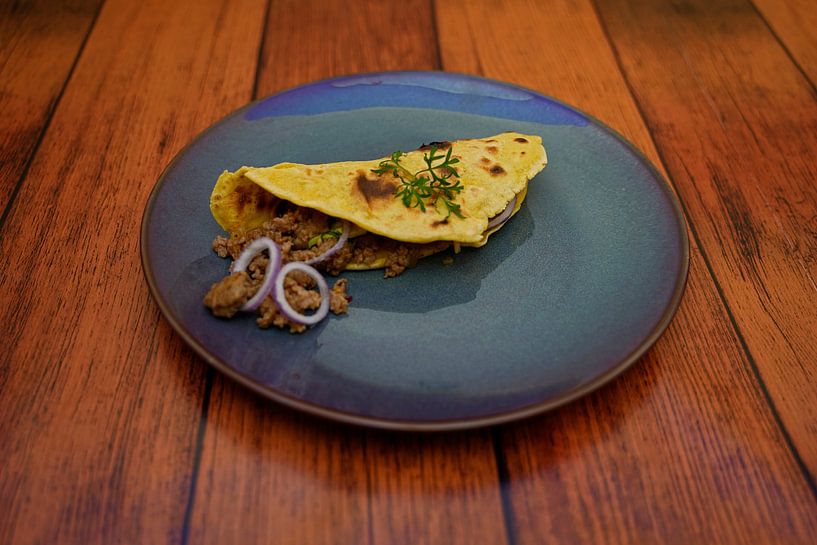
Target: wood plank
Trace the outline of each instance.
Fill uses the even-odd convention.
[[[743,0],[691,1],[678,8],[646,1],[600,1],[601,13],[620,55],[626,73],[673,176],[678,183],[713,270],[745,342],[783,422],[810,475],[812,488],[817,492],[817,374],[814,341],[817,336],[817,178],[817,93],[795,66],[754,9]],[[638,25],[630,18],[638,14]]]
[[[511,527],[517,543],[636,542],[807,543],[817,527],[815,499],[766,402],[693,239],[689,284],[678,315],[654,348],[631,369],[603,390],[546,416],[502,428],[500,433],[512,520]],[[524,85],[570,102],[610,124],[638,146],[660,168],[658,156],[589,1],[552,1],[544,8],[533,2],[516,1],[476,4],[463,0],[436,3],[438,21],[457,21],[441,30],[441,50],[444,69],[474,72]],[[633,12],[630,37],[643,32]],[[679,85],[677,76],[667,78],[666,83]],[[505,36],[524,36],[516,42]]]
[[[302,416],[260,400],[218,376],[214,385],[191,524],[191,543],[273,542],[277,544],[370,543],[395,543],[498,544],[506,541],[495,459],[489,434],[485,431],[437,436],[403,435],[359,430]],[[347,2],[314,0],[307,2],[272,2],[257,93],[262,95],[308,81],[354,72],[405,69],[434,69],[437,55],[432,24],[399,25],[408,13],[416,21],[431,22],[428,2],[418,0],[399,4],[374,1],[357,3],[352,10]]]
[[[70,5],[41,0],[32,2],[5,2],[0,5],[0,116],[3,120],[0,130],[0,215],[6,207],[39,139],[93,21],[102,0],[81,0]]]
[[[814,502],[762,398],[756,394],[757,386],[733,334],[724,325],[726,318],[705,274],[693,274],[680,312],[662,340],[631,372],[588,398],[545,417],[504,429],[502,435],[510,477],[509,490],[519,544],[548,542],[557,543],[704,543],[747,544],[810,543],[817,525]]]
[[[263,543],[288,544],[459,543],[493,544],[505,542],[496,468],[487,431],[423,436],[372,431],[326,422],[279,407],[220,377],[214,383],[190,532],[190,543]]]
[[[813,87],[817,83],[817,26],[817,11],[813,0],[751,0],[780,40],[810,80]]]
[[[0,268],[0,322],[4,349],[0,357],[0,512],[0,543],[179,543],[190,486],[206,366],[170,331],[150,298],[139,260],[139,227],[144,204],[157,177],[169,160],[195,133],[250,98],[265,1],[107,1],[3,228],[0,252],[12,266]]]
[[[271,3],[271,12],[262,55],[262,69],[258,76],[258,97],[304,83],[340,75],[386,70],[430,70],[438,66],[433,23],[427,1],[385,2],[381,0],[364,0],[353,2],[340,0],[318,1],[279,0]],[[416,24],[406,22],[407,17],[416,20]]]

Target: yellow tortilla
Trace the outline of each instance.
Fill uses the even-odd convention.
[[[211,210],[216,220],[228,232],[239,232],[259,227],[269,219],[278,198],[304,207],[316,209],[330,216],[347,220],[353,225],[352,236],[366,231],[404,242],[421,243],[443,241],[481,247],[498,227],[486,231],[489,220],[504,210],[515,195],[517,199],[513,213],[518,211],[526,195],[528,182],[546,166],[547,158],[539,136],[507,132],[492,137],[438,143],[439,155],[452,147],[452,156],[460,160],[455,164],[463,189],[453,201],[460,205],[463,219],[452,215],[447,219],[445,210],[409,208],[395,194],[401,181],[390,173],[378,175],[373,172],[385,158],[368,161],[354,161],[312,165],[285,163],[263,168],[243,167],[234,172],[223,172],[211,195]],[[425,168],[423,157],[429,150],[429,145],[403,155],[399,162],[412,173]],[[350,264],[349,269],[377,268],[377,263]]]

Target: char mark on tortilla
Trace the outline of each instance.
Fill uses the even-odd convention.
[[[490,167],[484,166],[483,169],[490,173],[492,176],[496,176],[503,175],[507,172],[498,164],[496,164]]]
[[[256,209],[273,211],[279,202],[277,197],[257,186],[242,186],[235,189],[237,196],[235,204],[239,211],[243,210],[247,206],[251,205]]]
[[[424,144],[417,149],[423,151],[428,151],[432,149],[432,147],[436,147],[437,150],[445,150],[451,147],[451,142],[447,141],[436,141],[428,144]]]
[[[397,188],[397,184],[393,181],[388,181],[380,177],[373,179],[367,178],[365,171],[358,171],[358,175],[356,179],[355,186],[357,190],[363,197],[371,208],[372,203],[378,200],[392,199]]]

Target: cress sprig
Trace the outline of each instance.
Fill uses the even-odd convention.
[[[437,146],[432,146],[429,153],[422,156],[427,167],[411,174],[399,161],[406,154],[401,151],[395,151],[388,160],[381,161],[378,169],[371,169],[375,173],[381,175],[390,173],[402,182],[395,193],[395,198],[400,198],[406,207],[420,208],[424,213],[427,206],[432,206],[439,211],[436,204],[441,200],[447,211],[446,220],[453,214],[460,218],[464,217],[460,209],[460,205],[453,202],[456,197],[463,189],[458,172],[452,165],[458,163],[460,159],[451,157],[453,147],[450,147],[445,155],[437,155]],[[452,184],[451,177],[456,179]]]

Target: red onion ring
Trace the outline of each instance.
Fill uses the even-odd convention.
[[[246,270],[254,256],[265,249],[269,251],[269,260],[264,274],[264,278],[260,287],[256,294],[243,305],[240,310],[245,311],[252,311],[256,310],[264,299],[270,292],[277,275],[281,262],[281,256],[280,251],[276,244],[268,237],[262,237],[255,240],[245,248],[233,265],[232,272],[242,272]]]
[[[322,254],[313,258],[303,262],[308,265],[311,265],[322,262],[330,257],[340,250],[345,244],[348,238],[350,230],[350,225],[348,221],[342,220],[343,227],[341,235],[335,244],[328,250]]]
[[[515,207],[517,200],[517,196],[514,196],[513,198],[502,212],[490,220],[486,229],[487,230],[497,227],[505,223],[510,217]]]
[[[312,325],[322,320],[327,316],[329,308],[329,291],[328,286],[324,278],[317,270],[303,262],[290,262],[282,267],[276,276],[273,292],[273,299],[282,313],[291,321],[305,325]],[[287,300],[284,288],[284,281],[286,276],[291,272],[296,270],[305,273],[315,280],[322,298],[321,303],[317,311],[311,315],[306,315],[299,313],[293,309]]]

